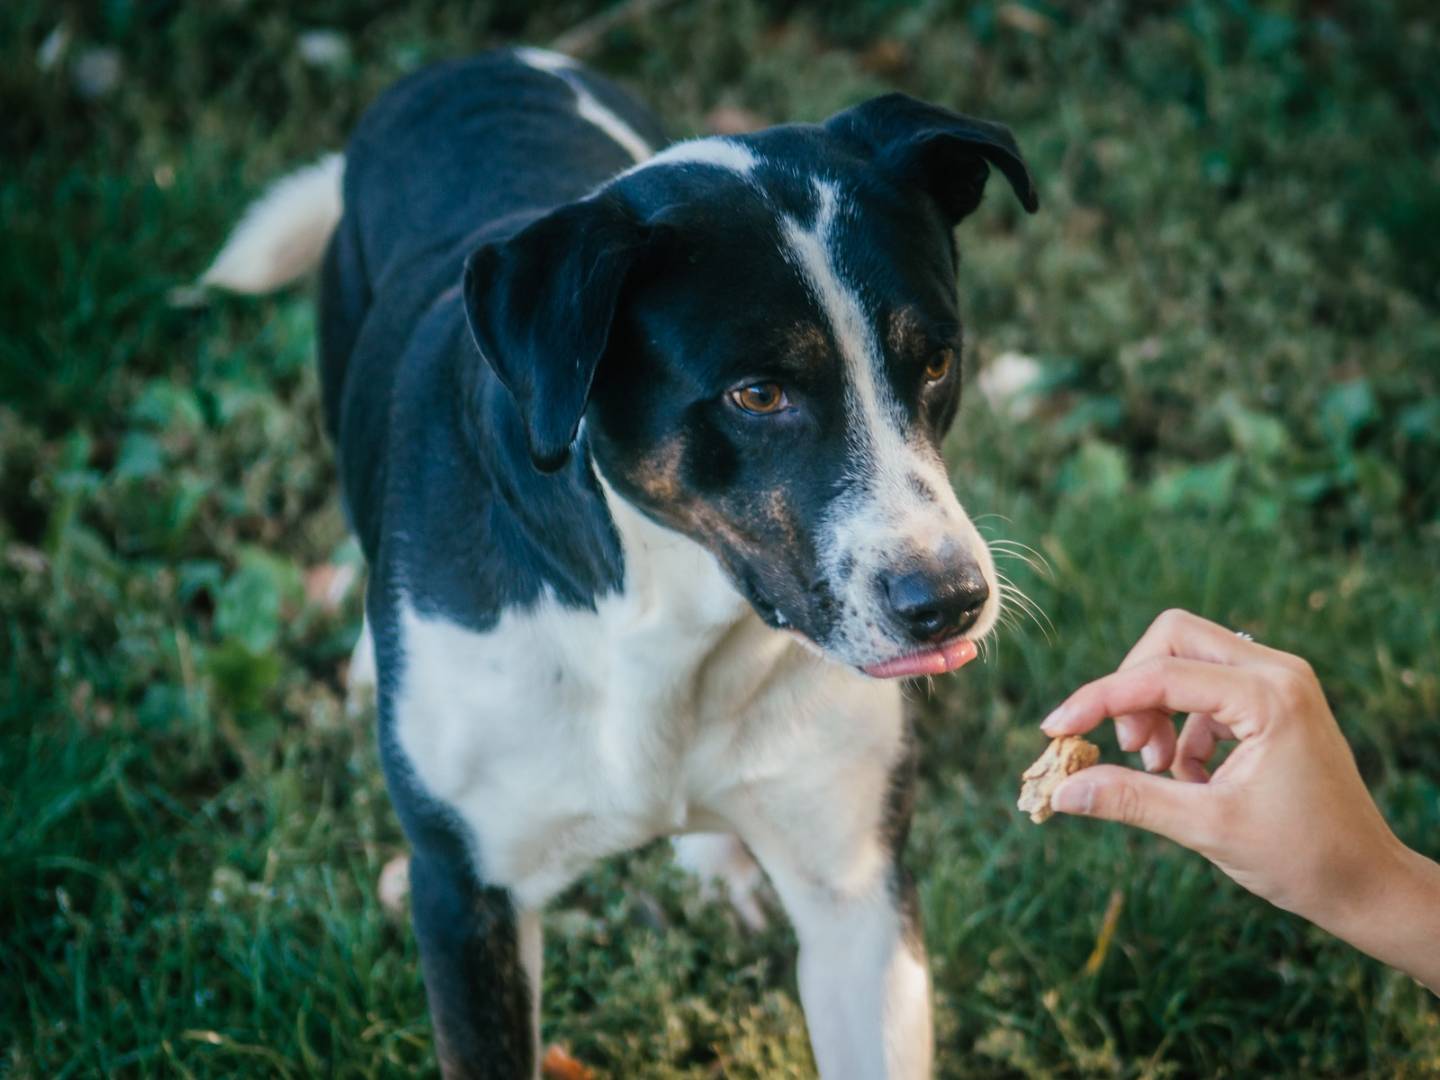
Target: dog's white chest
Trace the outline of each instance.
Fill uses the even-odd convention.
[[[475,632],[402,604],[401,639],[404,661],[393,710],[397,739],[424,789],[453,807],[470,831],[483,877],[538,903],[598,857],[704,823],[708,796],[739,781],[762,752],[750,728],[766,716],[774,686],[788,686],[795,670],[823,667],[786,636],[763,626],[725,579],[711,557],[689,541],[651,526],[644,558],[629,561],[625,593],[601,598],[594,612],[569,609],[547,599],[529,609],[508,611],[491,631]]]

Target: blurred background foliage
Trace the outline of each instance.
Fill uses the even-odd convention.
[[[358,626],[357,552],[346,540],[318,415],[312,304],[304,289],[256,302],[198,296],[189,286],[250,198],[285,170],[334,147],[382,87],[425,62],[509,42],[568,44],[656,105],[676,136],[824,115],[891,88],[1011,124],[1041,184],[1042,213],[1029,219],[997,193],[960,230],[971,383],[949,451],[960,496],[994,538],[1020,543],[1005,568],[1044,613],[1008,626],[982,665],[915,694],[926,756],[913,862],[923,883],[944,1076],[1440,1075],[1440,1016],[1423,991],[1243,894],[1196,859],[1150,839],[1069,820],[1037,831],[1013,813],[1014,776],[1040,744],[1032,725],[1075,683],[1111,667],[1158,609],[1181,603],[1313,659],[1382,805],[1408,842],[1440,855],[1440,22],[1427,2],[898,2],[812,5],[776,0],[672,0],[596,29],[593,3],[10,1],[0,17],[0,793],[0,1075],[403,1075],[434,1067],[412,943],[375,892],[381,866],[404,849],[377,774],[368,718],[345,710],[345,661]],[[565,896],[547,924],[546,1028],[604,1076],[811,1076],[784,921],[752,936],[668,867],[663,846],[608,864]]]

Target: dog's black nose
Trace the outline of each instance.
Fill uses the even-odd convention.
[[[913,569],[892,576],[885,582],[885,594],[891,611],[900,628],[916,643],[935,642],[956,636],[975,624],[989,595],[989,588],[977,566],[967,560],[957,566]]]

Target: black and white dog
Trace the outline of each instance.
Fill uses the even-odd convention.
[[[392,799],[412,846],[412,908],[441,1063],[447,1077],[536,1075],[542,906],[596,860],[666,835],[723,834],[694,849],[763,865],[798,932],[800,985],[816,1059],[824,1077],[924,1077],[932,1065],[929,983],[911,883],[900,862],[909,819],[912,749],[896,678],[950,671],[972,658],[1001,604],[990,552],[952,492],[938,449],[959,405],[961,333],[952,228],[978,205],[992,164],[1033,212],[1035,187],[1009,131],[895,94],[871,100],[826,121],[667,145],[652,115],[613,85],[556,54],[519,48],[425,70],[394,87],[364,117],[347,151],[280,182],[243,220],[204,280],[237,291],[262,292],[295,278],[321,259],[321,364],[327,424],[338,446],[345,505],[370,565],[366,623],[377,668],[380,746]]]

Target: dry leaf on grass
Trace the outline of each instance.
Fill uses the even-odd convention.
[[[542,1074],[545,1080],[594,1080],[593,1072],[576,1059],[566,1050],[557,1044],[552,1044],[546,1050],[542,1064]]]

